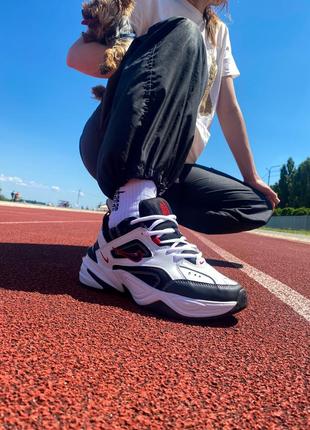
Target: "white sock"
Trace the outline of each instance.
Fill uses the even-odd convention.
[[[114,227],[118,224],[124,219],[130,217],[139,217],[139,204],[141,200],[157,197],[157,188],[155,184],[152,180],[136,179],[130,179],[127,183],[116,191],[113,198],[111,213],[109,217],[109,226],[110,228]]]

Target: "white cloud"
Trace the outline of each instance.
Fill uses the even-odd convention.
[[[3,174],[0,174],[0,181],[5,182],[16,184],[16,185],[25,187],[34,188],[41,188],[46,189],[49,188],[45,185],[38,183],[34,181],[28,181],[16,176],[7,176]]]
[[[17,176],[8,176],[2,173],[0,175],[0,182],[6,182],[13,185],[14,183],[18,187],[23,187],[33,189],[50,190],[56,193],[60,192],[65,193],[71,193],[79,196],[80,197],[85,197],[89,198],[89,196],[95,197],[102,200],[102,196],[93,194],[88,192],[84,192],[80,190],[64,190],[59,186],[54,185],[52,186],[39,183],[33,180],[25,180]]]
[[[39,188],[48,189],[49,187],[45,185],[38,183],[35,181],[29,181],[28,184],[29,187]]]
[[[3,174],[1,174],[0,177],[0,181],[5,182],[9,182],[19,184],[24,182],[21,178],[14,176],[7,176]]]

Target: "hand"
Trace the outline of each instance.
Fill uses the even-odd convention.
[[[249,180],[245,179],[244,178],[244,182],[265,195],[270,202],[271,202],[273,209],[280,203],[280,200],[277,195],[261,178],[257,177]]]

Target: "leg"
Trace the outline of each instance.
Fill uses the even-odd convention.
[[[254,229],[262,226],[266,224],[272,215],[272,207],[270,202],[266,199],[264,195],[248,186],[239,180],[228,175],[213,169],[198,165],[192,165],[186,164],[180,176],[180,182],[173,185],[162,197],[168,200],[180,224],[197,231],[209,234],[221,234],[234,233]]]
[[[151,27],[147,34],[138,38],[133,42],[123,60],[120,67],[109,81],[103,106],[102,119],[102,141],[99,149],[97,163],[97,179],[100,187],[104,194],[111,198],[117,190],[131,178],[150,179],[154,181],[160,194],[172,185],[182,169],[193,140],[197,113],[207,80],[207,72],[204,42],[197,26],[187,18],[171,18]]]
[[[199,30],[195,24],[184,18],[173,18],[153,26],[145,37],[138,38],[132,44],[119,69],[109,82],[103,106],[100,128],[102,139],[98,150],[96,178],[103,192],[109,197],[125,192],[120,187],[138,179],[154,181],[160,194],[173,187],[182,170],[193,140],[197,113],[207,80],[205,47]],[[105,215],[96,243],[88,251],[80,268],[80,280],[83,285],[101,289],[111,287],[122,292],[128,290],[139,305],[190,318],[208,318],[238,312],[247,306],[246,292],[238,283],[222,275],[206,263],[196,245],[191,244],[182,236],[165,200],[156,197],[139,201],[139,217],[127,217],[117,224],[110,226],[110,214]]]

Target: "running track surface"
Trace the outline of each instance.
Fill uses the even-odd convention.
[[[95,429],[309,429],[309,321],[309,273],[310,245],[244,233],[224,236],[206,236],[181,228],[187,238],[198,245],[209,263],[247,288],[251,300],[248,309],[234,316],[203,324],[166,319],[143,311],[128,296],[117,293],[85,290],[78,285],[77,276],[81,259],[86,249],[96,238],[101,215],[94,214],[20,208],[0,207],[0,214],[0,340],[0,428],[4,430]]]

